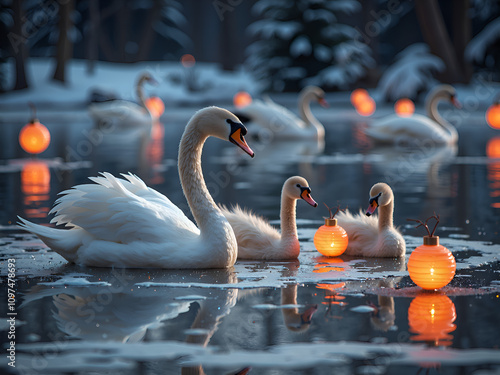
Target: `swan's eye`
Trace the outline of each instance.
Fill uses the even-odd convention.
[[[301,185],[300,184],[296,184],[296,187],[301,188]]]

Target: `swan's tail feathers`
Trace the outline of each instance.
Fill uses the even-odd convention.
[[[38,236],[46,245],[69,261],[74,262],[76,258],[76,254],[82,243],[83,230],[79,228],[73,228],[69,230],[52,228],[33,223],[25,219],[18,216],[19,221],[18,226],[23,229]]]

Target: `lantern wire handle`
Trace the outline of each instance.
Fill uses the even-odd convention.
[[[337,205],[335,213],[332,214],[332,211],[333,207],[330,208],[325,202],[323,202],[324,204],[327,208],[329,212],[329,219],[334,219],[336,214],[339,212],[344,212],[346,211],[348,207],[347,206],[343,209],[342,210],[339,202],[337,202]]]
[[[37,118],[36,113],[36,106],[31,102],[32,101],[28,102],[29,107],[31,108],[32,114],[32,119],[36,119]]]
[[[434,214],[425,220],[425,222],[422,221],[417,219],[407,219],[407,221],[413,221],[419,223],[415,228],[418,228],[422,226],[426,229],[427,232],[429,237],[433,237],[435,233],[437,227],[439,223],[440,219],[439,215],[434,212]],[[430,230],[428,226],[428,221],[431,219],[435,219],[436,221],[435,225],[432,231],[432,233]]]

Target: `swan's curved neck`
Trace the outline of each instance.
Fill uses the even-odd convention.
[[[305,92],[300,95],[298,108],[300,116],[307,126],[307,128],[316,131],[319,137],[324,137],[324,128],[315,117],[312,113],[310,106],[310,103],[313,99],[313,94],[309,92]]]
[[[144,81],[144,79],[140,79],[137,84],[136,87],[136,95],[141,106],[147,109],[145,102],[146,100],[146,95],[143,87]]]
[[[426,102],[426,111],[429,118],[433,120],[437,123],[448,133],[450,142],[456,142],[458,138],[458,134],[456,130],[450,123],[440,116],[438,109],[438,104],[441,98],[437,97],[434,97]]]
[[[213,219],[222,221],[223,214],[221,214],[209,192],[204,180],[201,165],[201,158],[203,146],[208,136],[200,132],[196,125],[196,119],[192,119],[186,127],[179,147],[178,162],[180,179],[183,191],[195,220],[202,233],[206,233],[216,224]],[[224,219],[221,225],[227,223]]]
[[[380,206],[379,209],[379,218],[378,222],[379,230],[385,229],[394,227],[393,226],[393,218],[394,204],[392,199],[390,203],[384,206]]]
[[[291,240],[297,240],[296,215],[296,200],[289,197],[282,193],[281,202],[281,210],[280,214],[281,224],[281,237],[282,241]]]

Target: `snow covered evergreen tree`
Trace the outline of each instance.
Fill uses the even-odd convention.
[[[258,39],[247,48],[247,63],[258,79],[268,82],[266,89],[276,91],[296,91],[309,84],[321,85],[325,89],[346,88],[364,75],[367,67],[373,64],[370,48],[360,41],[358,32],[355,28],[339,22],[339,15],[352,13],[361,9],[360,4],[355,0],[258,0],[252,10],[261,18],[249,26],[248,31]]]

